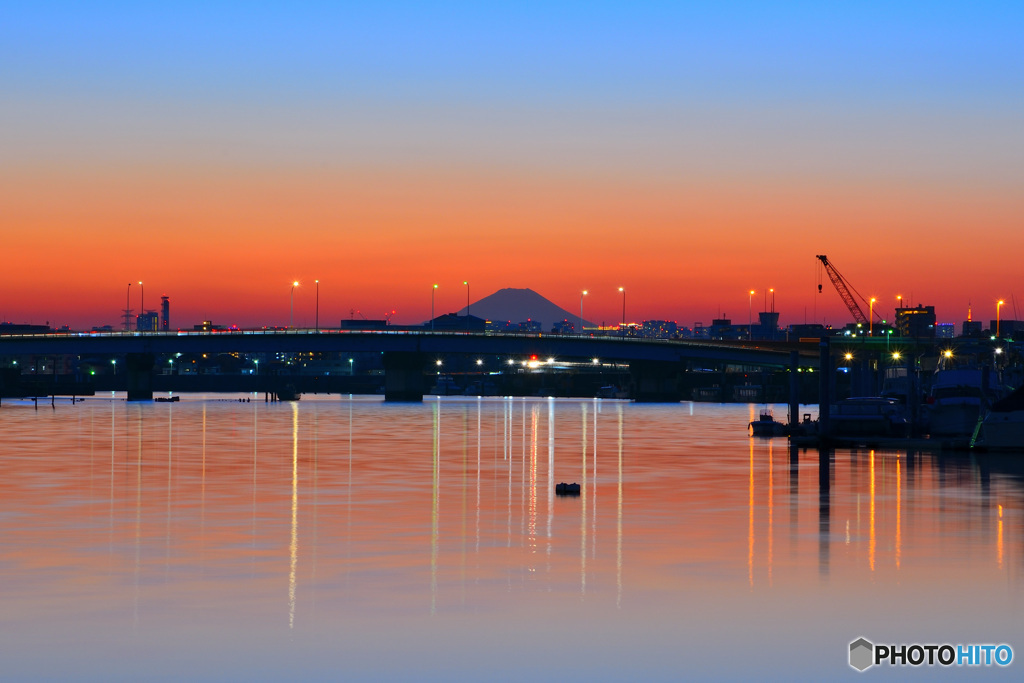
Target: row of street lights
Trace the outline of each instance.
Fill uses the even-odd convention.
[[[869,336],[873,336],[873,310],[874,304],[879,300],[875,297],[871,297],[869,301]],[[752,325],[752,298],[756,290],[749,290],[748,301],[748,336]],[[1006,302],[1003,300],[998,300],[996,306],[996,336],[1000,337],[1000,307]],[[772,300],[771,312],[774,312],[774,288],[769,288],[765,294],[765,305],[767,311],[767,295],[771,292]],[[903,309],[902,299],[902,295],[896,295],[898,305],[897,310]]]
[[[439,285],[435,283],[432,287],[431,292],[431,329],[433,332],[435,314],[434,307],[436,290],[438,289]],[[469,285],[468,281],[464,281],[463,284],[466,288],[466,307],[465,309],[467,318],[469,316],[470,306],[470,298]]]
[[[430,288],[430,330],[433,331],[434,327],[434,295],[437,291],[437,284]],[[621,327],[626,327],[626,287],[621,287],[617,289],[623,296],[623,315]],[[583,298],[588,295],[588,290],[583,290],[580,294],[580,332],[583,332]],[[466,286],[466,315],[469,315],[469,282],[464,280],[462,284]]]
[[[755,293],[755,290],[750,290],[748,296],[748,340],[752,338],[752,298]],[[765,309],[768,310],[767,298],[769,293],[771,294],[771,312],[774,313],[775,296],[774,295],[774,288],[770,288],[765,291]]]
[[[319,281],[318,278],[315,282],[315,330],[319,331]],[[293,281],[291,289],[290,323],[289,327],[294,328],[294,294],[295,288],[301,284],[297,281]]]
[[[127,286],[125,314],[125,325],[126,331],[130,331],[130,290],[132,283],[128,281]],[[138,285],[140,286],[140,314],[145,314],[144,301],[144,286],[142,281],[138,281]]]
[[[620,331],[623,327],[624,329],[626,313],[626,292],[625,287],[621,286],[617,289],[622,295],[622,312],[620,324]],[[580,316],[579,314],[580,332],[582,333],[584,328],[583,323],[583,299],[588,294],[588,290],[582,290],[580,298]]]

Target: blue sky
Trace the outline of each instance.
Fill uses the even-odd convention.
[[[140,9],[136,3],[43,3],[7,3],[0,54],[4,87],[26,95],[193,97],[265,100],[283,96],[317,99],[555,102],[687,102],[695,99],[725,102],[805,101],[923,103],[965,106],[964,99],[983,100],[993,106],[1019,106],[1022,81],[1022,5],[1007,3],[554,3],[307,3],[180,3]]]
[[[864,288],[888,297],[912,280],[919,299],[959,313],[968,301],[1002,298],[1024,243],[1021,223],[1024,176],[1024,3],[660,3],[83,3],[6,3],[0,29],[0,197],[7,211],[0,228],[18,244],[59,243],[63,252],[26,258],[26,275],[46,266],[70,270],[102,240],[128,235],[137,250],[147,247],[135,226],[189,225],[196,236],[252,233],[252,244],[273,242],[277,227],[300,219],[320,241],[334,239],[338,225],[360,224],[364,253],[380,258],[400,248],[409,280],[377,301],[382,311],[447,268],[453,282],[491,280],[479,289],[532,285],[558,302],[560,289],[570,302],[601,272],[611,292],[628,280],[633,292],[648,286],[653,317],[709,320],[720,308],[744,307],[750,287],[804,291],[792,263],[813,271],[813,253],[829,253]],[[519,244],[507,270],[460,271],[476,252],[452,252],[444,245],[490,234],[501,246],[525,231],[554,238],[551,249],[571,251],[594,235],[616,234],[629,223],[633,271],[618,274],[622,248],[608,243],[588,246],[587,257],[543,264],[530,244]],[[702,264],[683,289],[707,291],[703,301],[669,303],[662,277],[690,257]],[[287,251],[289,271],[274,276],[287,283],[308,269],[317,277],[330,267],[315,249]],[[915,252],[915,273],[880,262],[896,244]],[[961,246],[980,233],[1001,248],[980,254]],[[25,274],[0,274],[0,291],[18,292]],[[968,259],[970,292],[947,277]],[[409,226],[429,225],[433,241],[410,238]],[[104,268],[115,270],[132,262],[112,256]],[[111,279],[141,280],[142,273],[126,272]],[[779,303],[815,311],[809,301]],[[764,238],[773,240],[773,255],[763,254]]]

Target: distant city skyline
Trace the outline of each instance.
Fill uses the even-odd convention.
[[[762,296],[760,305],[754,306],[754,296],[747,296],[751,306],[748,317],[726,313],[716,314],[704,320],[689,321],[656,315],[637,318],[631,316],[618,320],[597,319],[585,308],[583,319],[587,328],[615,328],[622,322],[629,324],[640,324],[646,321],[670,321],[678,324],[679,328],[710,327],[715,320],[730,320],[732,327],[746,329],[750,324],[757,328],[761,325],[760,317],[767,315],[773,306],[770,292],[767,299]],[[327,317],[328,310],[317,310],[314,303],[312,311],[305,311],[298,305],[294,311],[294,328],[313,328],[319,315],[319,327],[324,329],[337,328],[342,321],[355,320],[385,321],[389,324],[412,326],[429,323],[430,317],[419,320],[406,320],[395,317],[396,311],[387,311],[378,316],[369,315],[360,309],[349,309],[346,315]],[[163,295],[160,308],[146,307],[146,323],[139,323],[139,309],[121,307],[118,323],[98,322],[75,325],[48,320],[10,320],[0,317],[0,323],[46,325],[56,329],[62,327],[80,330],[108,327],[114,331],[125,329],[125,312],[130,312],[130,329],[135,330],[146,324],[154,331],[161,329],[167,312],[160,312],[163,304],[170,305],[170,297]],[[264,322],[258,319],[245,323],[233,322],[228,318],[212,318],[208,316],[194,319],[181,319],[175,310],[167,309],[171,316],[170,330],[195,328],[209,321],[219,328],[237,327],[241,328],[288,327],[290,321],[278,321],[273,315]],[[1021,320],[1023,316],[1007,301],[1003,301],[998,315],[993,311],[991,316],[981,314],[975,309],[969,313],[974,322],[986,330],[999,318],[1005,321]],[[566,320],[576,329],[581,318],[567,308],[555,319],[550,315],[512,315],[511,323],[526,322],[529,318],[540,323],[543,331],[550,330],[553,324]],[[772,315],[778,318],[778,329],[816,323],[837,329],[856,323],[844,307],[845,318],[837,321],[789,320],[781,317],[776,301]],[[876,320],[895,326],[894,313],[899,305],[908,309],[926,306],[919,303],[913,303],[903,296],[890,311],[886,312],[880,306],[875,309]],[[504,288],[470,301],[470,313],[488,320],[504,321],[472,308],[507,291],[533,291],[528,288]],[[466,315],[466,303],[463,299],[461,307],[443,310],[435,305],[435,316]],[[968,319],[946,320],[939,315],[936,324],[953,326],[957,337],[961,331],[961,324]],[[823,295],[839,296],[827,281],[823,286]],[[618,292],[620,305],[623,303],[622,292]],[[590,292],[580,298],[586,301]],[[535,295],[544,298],[539,292]]]
[[[360,315],[412,324],[465,307],[467,281],[473,300],[506,287],[529,287],[571,312],[586,289],[585,318],[617,324],[625,287],[627,320],[668,319],[686,326],[724,316],[744,325],[772,287],[781,324],[817,322],[841,326],[851,318],[826,277],[820,295],[816,254],[825,254],[888,317],[899,303],[934,305],[940,322],[995,319],[999,299],[1002,318],[1024,318],[1018,260],[1024,249],[1024,88],[1024,65],[1018,44],[1024,8],[992,3],[945,7],[923,2],[858,6],[650,3],[521,3],[511,7],[442,3],[297,8],[277,2],[241,10],[234,4],[112,8],[14,2],[0,30],[0,89],[0,223],[4,260],[0,273],[0,319],[18,323],[120,327],[128,283],[145,282],[147,310],[169,295],[175,327],[205,320],[240,326],[289,325],[329,325]],[[132,288],[129,307],[140,311],[140,293]]]

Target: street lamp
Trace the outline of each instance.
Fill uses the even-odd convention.
[[[1000,336],[1000,307],[1004,304],[1004,300],[999,300],[997,303],[996,331],[996,337],[999,338]]]
[[[138,283],[140,287],[140,315],[139,320],[141,324],[142,318],[145,314],[144,303],[144,286],[142,281],[139,281]]]
[[[431,293],[431,331],[435,330],[434,329],[434,311],[435,293],[438,286],[437,284],[434,284]]]
[[[755,290],[750,290],[748,298],[748,340],[752,340],[752,297],[755,293]]]
[[[130,331],[130,292],[131,282],[129,282],[127,286],[126,302],[125,317],[125,331]]]
[[[582,290],[580,298],[580,333],[583,334],[583,298],[588,294],[587,290]]]
[[[626,307],[625,298],[626,300],[625,288],[620,286],[618,289],[621,294],[622,292],[622,318],[620,328],[624,327],[625,321],[625,305]]]
[[[465,308],[467,319],[469,315],[470,297],[469,285],[468,281],[464,281],[464,285],[466,286],[467,298],[466,310]]]
[[[315,329],[318,333],[319,329],[319,281],[318,279],[314,281],[316,285],[315,306]]]
[[[293,282],[291,289],[291,294],[290,323],[289,328],[294,327],[294,290],[299,284],[298,280]]]
[[[774,289],[772,288],[769,290],[771,294],[771,313],[774,313],[774,302],[775,304]]]
[[[869,311],[869,336],[873,336],[873,306],[877,299],[873,296],[870,300]]]

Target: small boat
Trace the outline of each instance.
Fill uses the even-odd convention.
[[[180,396],[174,395],[175,396],[162,397],[158,397],[154,398],[154,402],[176,402],[180,401]]]
[[[830,423],[831,436],[906,437],[909,433],[909,425],[903,405],[895,399],[884,397],[853,397],[842,400],[831,406]]]
[[[940,369],[935,373],[927,400],[927,405],[929,416],[929,433],[933,436],[970,436],[979,420],[980,415],[984,414],[999,397],[997,392],[998,382],[992,369],[983,368],[960,368]]]
[[[760,414],[759,419],[749,423],[749,428],[753,436],[761,436],[768,437],[785,435],[787,428],[786,424],[774,420],[773,414],[770,409],[763,409]]]
[[[430,388],[429,394],[439,396],[458,395],[462,393],[452,376],[448,375],[437,375],[436,383]]]
[[[293,384],[289,383],[278,389],[277,394],[277,399],[280,401],[296,401],[300,400],[301,395]]]
[[[599,388],[595,397],[605,399],[629,399],[629,392],[621,390],[615,385],[607,385]]]
[[[972,447],[999,450],[1024,450],[1024,385],[993,404],[990,410],[979,422],[971,442]]]

